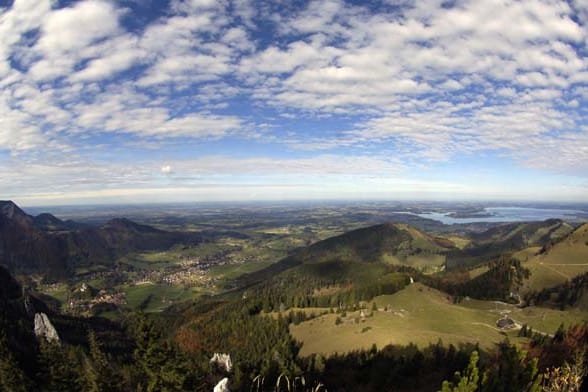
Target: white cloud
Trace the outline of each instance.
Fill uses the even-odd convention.
[[[35,29],[39,28],[42,22],[50,10],[51,4],[49,0],[43,0],[39,1],[33,0],[15,0],[11,8],[5,9],[0,8],[0,78],[10,71],[11,67],[9,60],[12,51],[19,43],[22,39],[22,34]]]
[[[95,57],[82,69],[69,77],[72,82],[84,81],[84,82],[105,80],[119,72],[126,70],[132,66],[145,60],[148,56],[148,52],[140,47],[137,38],[129,35],[121,35],[94,47],[97,53]]]
[[[119,31],[118,18],[118,13],[110,3],[103,1],[87,0],[75,4],[74,6],[53,11],[47,17],[41,27],[41,36],[36,47],[47,55],[52,56],[57,56],[82,49],[100,39],[114,35]]]
[[[363,107],[394,108],[405,94],[422,94],[435,85],[448,90],[466,88],[473,84],[486,88],[478,82],[463,83],[471,76],[492,85],[496,79],[519,87],[567,87],[588,64],[572,45],[576,45],[586,38],[586,31],[572,19],[573,10],[564,3],[535,1],[522,2],[508,1],[500,3],[465,1],[448,10],[439,2],[416,2],[401,14],[373,14],[359,7],[352,7],[342,2],[315,2],[310,3],[307,10],[287,21],[284,31],[306,33],[286,47],[271,45],[252,57],[244,59],[241,64],[241,72],[287,73],[283,78],[268,77],[263,83],[257,78],[250,80],[257,87],[255,96],[275,105],[336,112],[343,108],[355,110],[358,105]],[[456,74],[461,76],[459,83],[455,78]]]

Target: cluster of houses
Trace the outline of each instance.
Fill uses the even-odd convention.
[[[112,290],[107,290],[103,289],[98,291],[96,295],[92,295],[92,290],[87,284],[83,283],[78,290],[81,293],[87,293],[90,295],[82,296],[76,296],[74,295],[70,296],[68,303],[68,311],[83,313],[91,311],[95,306],[108,304],[116,306],[122,306],[127,304],[126,294],[124,292]]]

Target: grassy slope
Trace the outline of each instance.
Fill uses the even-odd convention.
[[[447,269],[453,269],[459,267],[473,266],[490,261],[502,255],[513,253],[517,253],[524,248],[535,246],[541,246],[558,241],[567,236],[573,229],[570,225],[560,220],[553,219],[540,222],[517,223],[507,224],[491,228],[485,232],[472,234],[472,242],[463,248],[449,253],[447,257]]]
[[[539,290],[561,284],[577,275],[588,271],[588,224],[584,224],[577,229],[565,239],[557,243],[544,253],[529,257],[524,266],[530,269],[531,273],[531,278],[524,284],[523,291],[535,290]]]
[[[391,311],[378,310],[373,317],[366,318],[364,322],[356,323],[354,319],[359,316],[359,312],[348,312],[341,325],[335,325],[336,315],[330,314],[291,327],[291,332],[295,338],[304,343],[300,354],[344,352],[362,348],[369,348],[374,343],[379,347],[389,344],[406,344],[413,342],[419,346],[424,346],[442,339],[444,343],[479,343],[483,347],[489,348],[504,337],[494,325],[501,312],[509,311],[514,320],[520,323],[526,323],[541,331],[553,332],[560,323],[571,324],[585,320],[588,314],[579,311],[565,312],[542,308],[519,309],[509,305],[503,305],[485,301],[468,301],[462,305],[454,305],[446,294],[416,283],[395,294],[377,297],[375,300],[380,310],[387,306]],[[516,331],[509,334],[516,340]]]

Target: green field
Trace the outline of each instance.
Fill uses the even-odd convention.
[[[567,238],[556,244],[545,253],[529,257],[527,262],[522,264],[531,271],[530,279],[523,285],[523,291],[540,290],[546,288],[552,287],[565,282],[582,273],[588,272],[588,225],[584,225],[578,229]]]
[[[134,310],[141,310],[145,312],[156,312],[164,310],[167,307],[177,302],[188,300],[196,297],[201,293],[195,289],[178,286],[163,285],[157,284],[143,284],[131,286],[126,285],[118,288],[126,294],[127,306]]]
[[[49,286],[38,287],[38,290],[42,293],[50,296],[58,300],[61,304],[62,308],[66,306],[70,291],[68,284],[64,283],[59,283],[61,284],[52,285],[50,289]]]
[[[444,237],[449,240],[459,249],[464,249],[467,245],[471,243],[471,240],[470,240],[466,238],[455,235],[449,235]]]
[[[329,354],[336,352],[347,352],[358,349],[368,349],[375,343],[379,348],[389,344],[405,345],[412,342],[421,347],[436,342],[440,339],[447,344],[478,343],[484,348],[489,348],[504,338],[504,333],[495,326],[502,313],[508,312],[515,321],[521,324],[525,323],[540,331],[552,334],[561,323],[571,325],[588,319],[588,313],[577,311],[565,312],[544,308],[533,308],[519,309],[511,305],[502,305],[487,301],[467,301],[463,304],[453,304],[449,296],[440,292],[417,283],[409,286],[396,294],[376,297],[375,301],[379,310],[357,323],[359,312],[347,312],[340,325],[334,324],[338,314],[328,314],[297,325],[291,325],[290,330],[294,338],[302,342],[301,356],[317,353]],[[507,334],[514,340],[518,340],[517,331],[512,331]],[[371,302],[367,307],[366,313],[371,313]]]

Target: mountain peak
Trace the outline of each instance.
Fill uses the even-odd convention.
[[[41,213],[33,218],[35,225],[39,228],[46,231],[59,230],[66,230],[70,228],[67,223],[64,222],[50,213]]]
[[[0,218],[4,217],[11,221],[13,221],[20,225],[27,226],[32,226],[32,218],[21,209],[12,201],[0,201]]]
[[[26,216],[26,213],[16,205],[13,201],[9,200],[5,201],[0,201],[0,214],[5,216],[6,217],[11,219],[15,217],[16,216]]]

